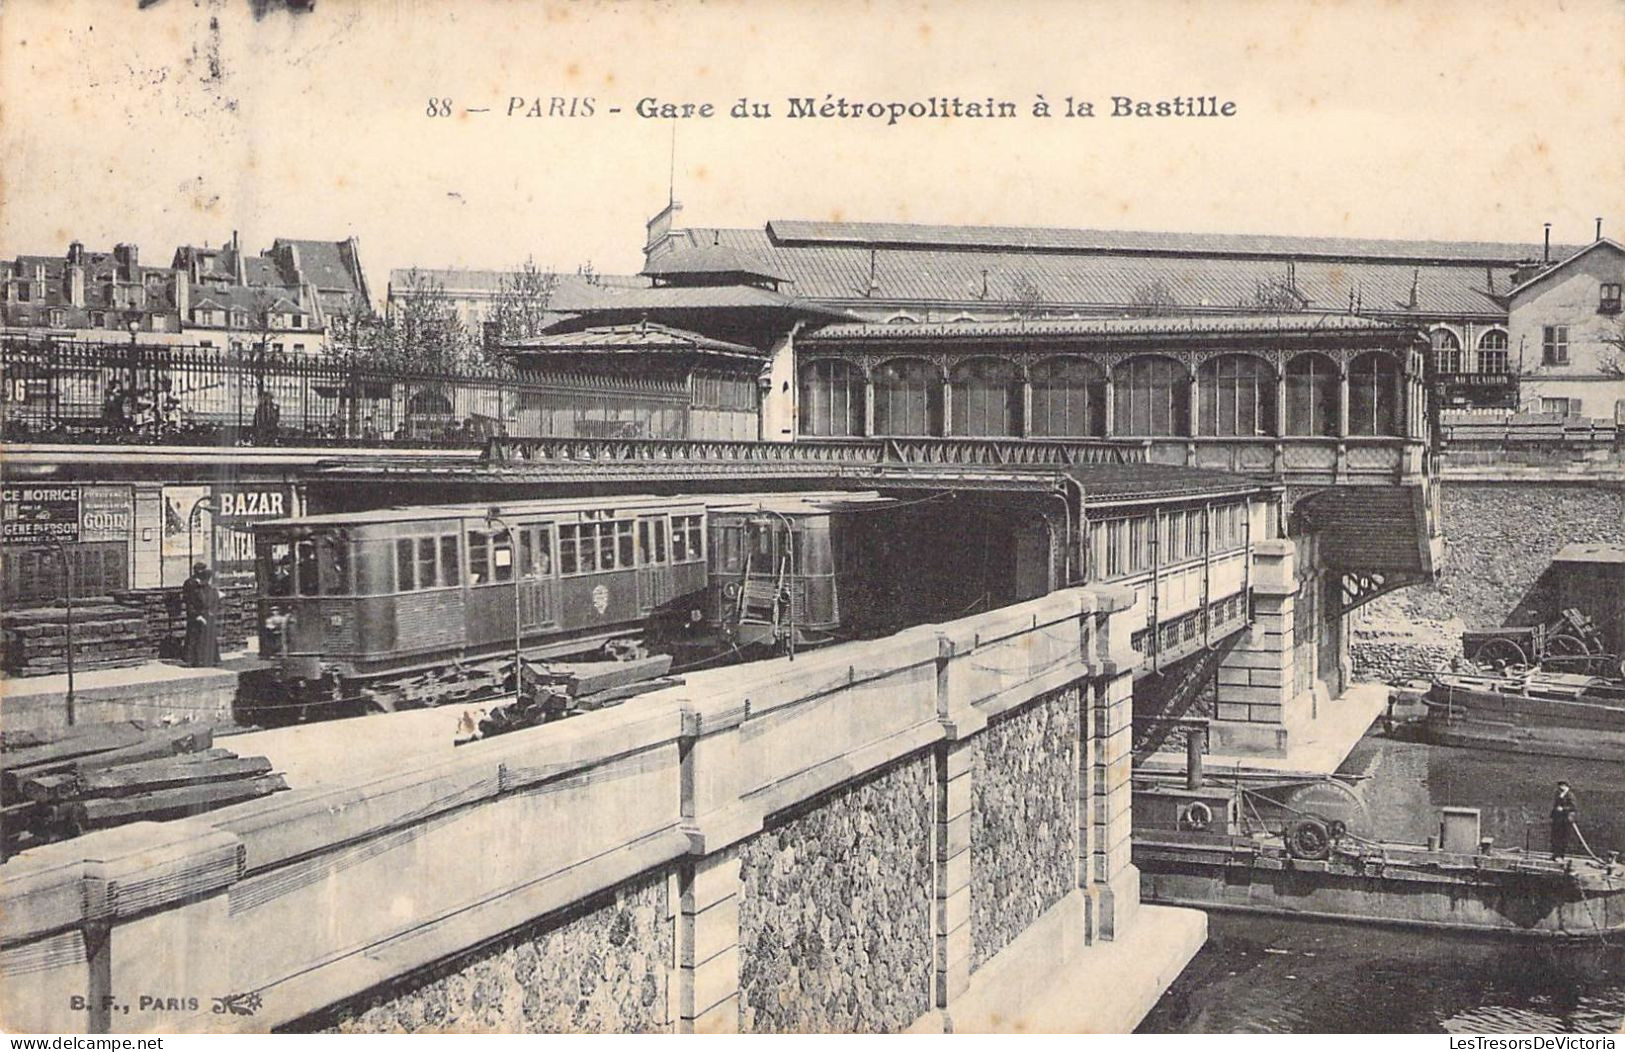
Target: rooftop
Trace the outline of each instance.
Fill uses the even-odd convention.
[[[1121,337],[1259,335],[1306,337],[1322,334],[1402,335],[1409,331],[1403,326],[1353,314],[1179,315],[1136,318],[1046,318],[993,321],[854,323],[831,324],[803,337],[804,342],[870,342],[890,340],[936,340],[944,337],[996,339],[1103,336]]]
[[[572,332],[547,334],[503,343],[503,349],[518,353],[668,353],[697,353],[760,359],[763,353],[746,345],[713,338],[683,329],[656,323],[640,323],[631,325],[599,326]]]

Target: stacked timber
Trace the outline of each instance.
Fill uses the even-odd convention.
[[[72,613],[75,670],[127,667],[160,658],[175,658],[181,654],[185,636],[185,617],[179,588],[121,592],[75,601]],[[56,604],[6,612],[0,622],[5,648],[0,664],[8,674],[23,676],[58,674],[66,671],[68,638],[66,605]],[[222,651],[241,649],[254,620],[252,593],[238,590],[223,593],[219,634]]]
[[[669,677],[671,655],[657,655],[638,659],[535,665],[527,662],[524,667],[524,688],[514,702],[494,707],[477,725],[477,732],[465,727],[465,741],[486,738],[619,704],[632,697],[684,683],[681,678]]]
[[[136,721],[78,729],[49,741],[36,734],[7,734],[0,742],[0,802],[4,818],[4,858],[20,849],[127,822],[163,820],[190,816],[288,788],[266,757],[242,757],[227,749],[214,747],[212,728],[206,725],[151,728]]]

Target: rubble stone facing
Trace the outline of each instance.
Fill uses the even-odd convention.
[[[1076,802],[1078,773],[1077,740],[1082,694],[1075,686],[1046,695],[1030,705],[995,719],[973,742],[971,832],[971,964],[973,973],[1075,887],[1077,848]]]
[[[661,870],[619,887],[610,900],[596,899],[586,911],[545,919],[481,950],[324,1012],[316,1028],[335,1033],[508,1032],[519,1033],[638,1033],[667,1031],[674,930],[670,917],[666,875]],[[311,1029],[295,1024],[283,1029],[295,1033]]]
[[[1498,628],[1520,604],[1541,606],[1540,579],[1556,552],[1569,543],[1625,544],[1625,490],[1592,484],[1560,483],[1467,483],[1441,482],[1440,503],[1447,548],[1438,584],[1403,589],[1379,598],[1356,614],[1351,651],[1358,679],[1381,680],[1416,677],[1460,654],[1459,637],[1461,630]]]
[[[932,955],[931,920],[933,874],[931,862],[933,769],[929,753],[920,753],[820,799],[741,844],[739,1025],[742,1032],[897,1032],[912,1024],[931,1007]]]

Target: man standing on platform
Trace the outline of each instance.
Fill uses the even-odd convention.
[[[1561,860],[1567,856],[1571,836],[1574,832],[1578,809],[1577,802],[1566,781],[1558,781],[1557,792],[1550,812],[1551,826],[1551,852],[1554,859]]]
[[[212,571],[206,564],[198,563],[192,567],[192,576],[183,584],[182,595],[186,619],[186,632],[183,656],[185,664],[192,667],[214,667],[220,664],[218,620],[221,607],[221,599],[218,591],[211,582]]]

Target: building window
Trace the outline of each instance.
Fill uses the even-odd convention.
[[[1114,434],[1122,436],[1135,435],[1189,435],[1189,375],[1179,363],[1170,358],[1158,356],[1144,356],[1127,360],[1117,367],[1113,375],[1115,406]]]
[[[1506,374],[1509,370],[1508,347],[1508,334],[1501,330],[1492,330],[1485,333],[1479,341],[1478,360],[1478,372],[1488,374]]]
[[[1563,416],[1580,415],[1580,400],[1568,398],[1553,398],[1547,397],[1541,399],[1541,413]]]
[[[18,302],[30,302],[32,295],[32,287],[30,283],[26,282],[21,282],[16,285]]]
[[[1620,283],[1603,283],[1600,288],[1599,313],[1616,314],[1621,312],[1621,295],[1622,287]]]
[[[1542,361],[1544,365],[1565,365],[1569,363],[1568,342],[1568,326],[1544,326],[1542,338]]]
[[[956,364],[951,371],[952,395],[951,429],[954,435],[981,437],[1013,436],[1019,434],[1023,385],[1017,367],[1007,360],[992,358],[975,358]]]
[[[1052,437],[1104,437],[1106,430],[1106,398],[1107,378],[1104,369],[1092,361],[1074,357],[1058,357],[1039,362],[1031,371],[1033,389],[1031,435]]]
[[[918,359],[900,358],[886,361],[873,370],[874,418],[876,434],[891,436],[918,436],[939,434],[942,408],[942,384],[940,374],[930,363]]]
[[[1326,356],[1311,353],[1295,356],[1286,365],[1286,434],[1293,435],[1329,437],[1338,434],[1339,394],[1338,367]]]
[[[1236,354],[1214,357],[1201,365],[1198,379],[1199,413],[1198,423],[1201,435],[1245,437],[1276,434],[1276,388],[1274,371],[1266,361],[1250,355]]]
[[[1396,434],[1396,413],[1398,368],[1392,358],[1385,354],[1371,351],[1356,358],[1349,365],[1349,434],[1365,436],[1384,436]]]
[[[64,310],[60,309],[53,309],[49,311],[49,324],[53,327],[62,327],[66,321],[66,315]]]
[[[305,326],[305,317],[301,314],[293,314],[290,319],[292,328],[297,329],[303,329]]]
[[[106,328],[106,316],[104,312],[92,312],[90,315],[90,322],[92,327],[97,328]]]
[[[865,392],[864,379],[859,370],[849,362],[837,359],[823,359],[804,362],[800,370],[800,393],[799,430],[802,435],[822,437],[838,437],[859,436],[863,434],[865,410],[864,405]]]
[[[1436,371],[1440,373],[1458,373],[1462,371],[1462,348],[1460,342],[1454,333],[1448,329],[1438,328],[1429,333],[1433,352]]]

